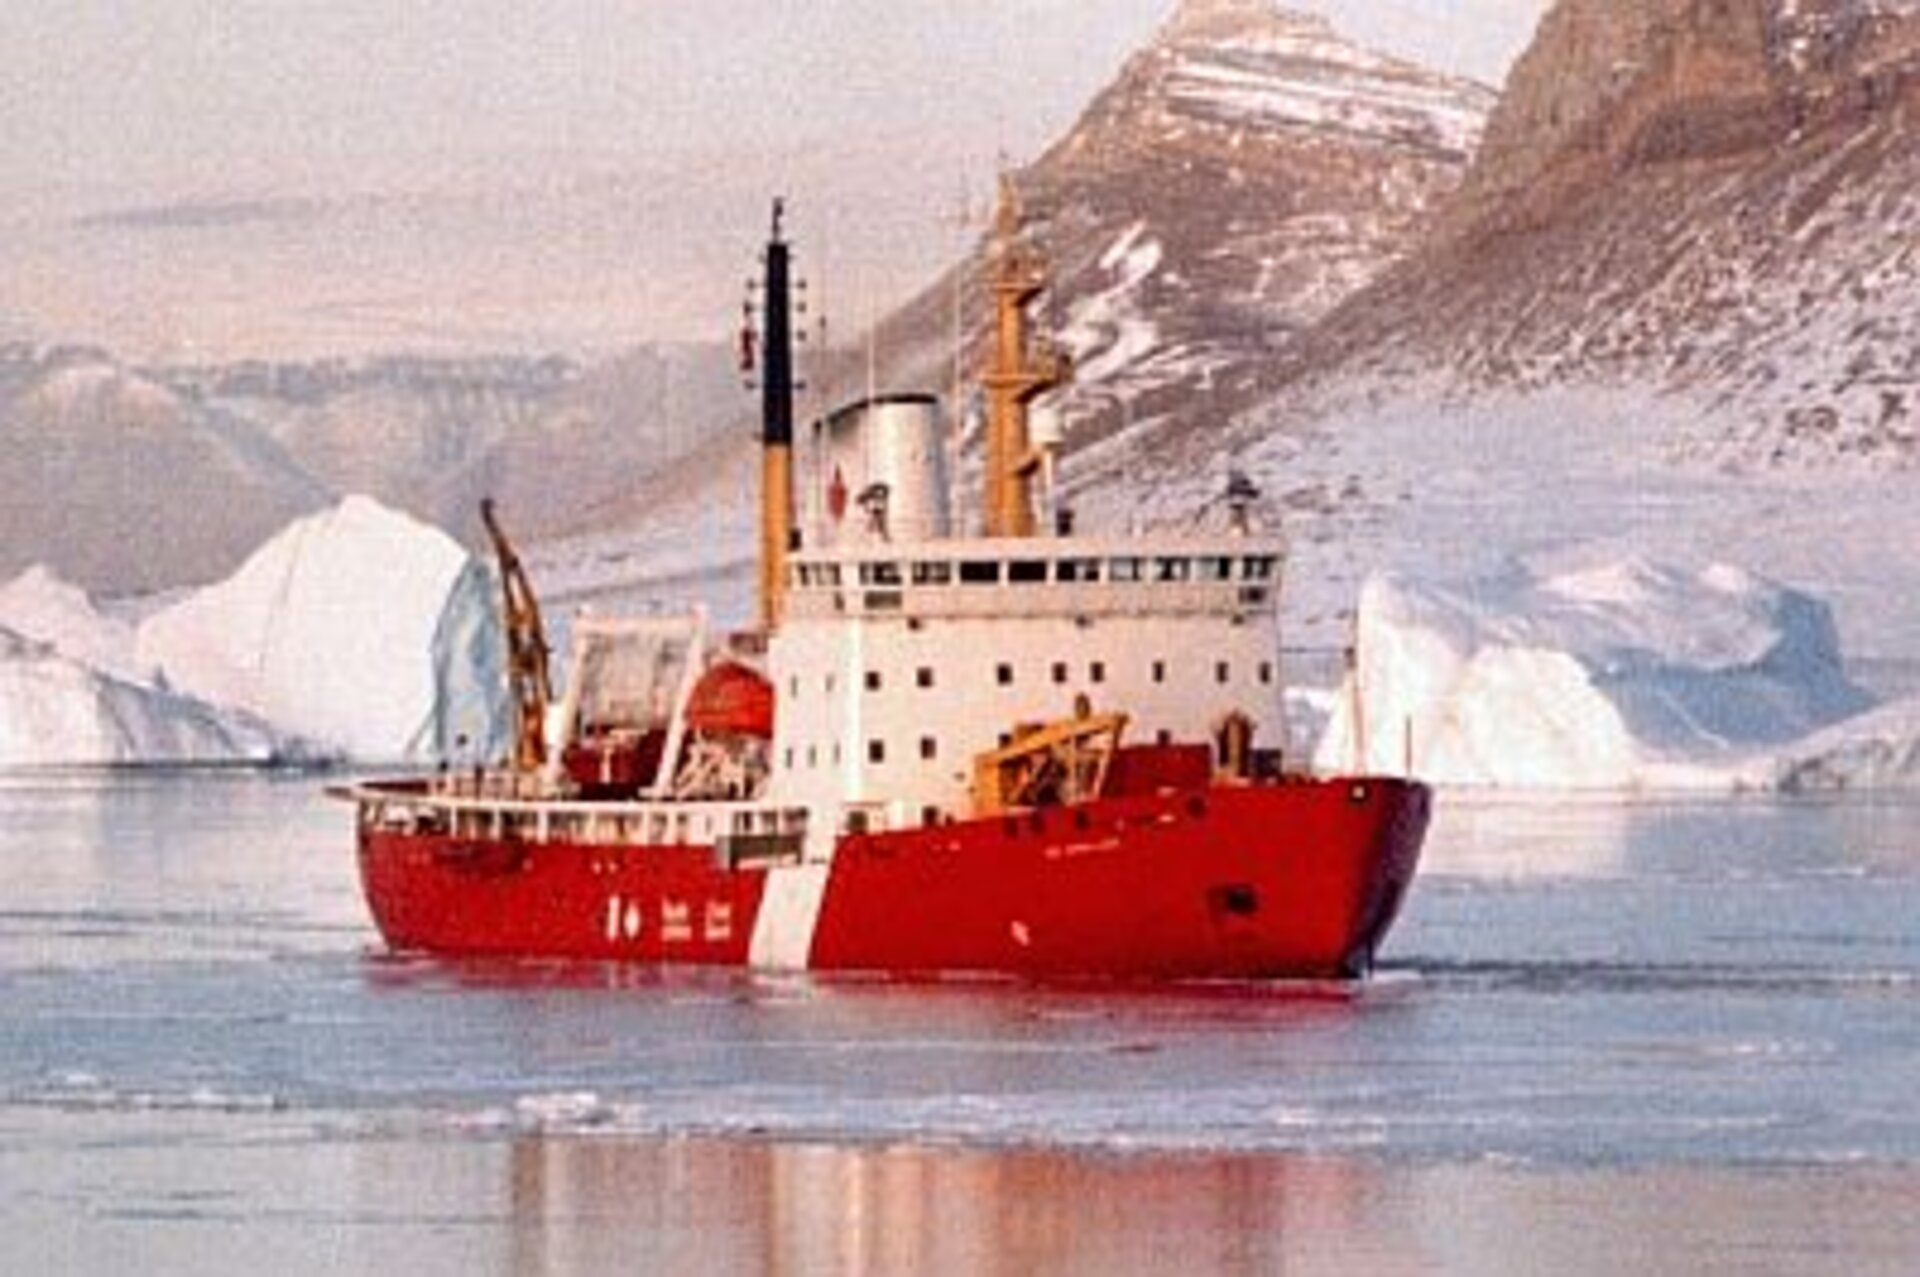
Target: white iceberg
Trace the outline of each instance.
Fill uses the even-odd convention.
[[[283,755],[284,746],[264,723],[161,688],[118,680],[60,653],[52,644],[0,627],[0,769],[157,763],[162,764],[265,763]]]
[[[1799,741],[1870,708],[1873,700],[1845,677],[1831,611],[1818,599],[1723,565],[1692,572],[1636,560],[1540,580],[1517,568],[1498,578],[1445,588],[1381,576],[1364,586],[1358,612],[1355,674],[1339,699],[1315,757],[1320,768],[1414,773],[1439,783],[1516,787],[1605,788],[1733,785]]]
[[[1857,790],[1920,789],[1920,698],[1909,698],[1891,703],[1823,730],[1751,770],[1746,782],[1757,787],[1792,793],[1812,793]]]
[[[126,682],[141,683],[151,682],[151,670],[140,670],[135,655],[135,629],[129,622],[102,614],[86,591],[65,581],[45,566],[34,566],[0,588],[0,623],[19,637],[46,644],[61,655],[101,673]]]
[[[217,704],[242,708],[287,733],[362,762],[400,761],[436,747],[435,723],[453,718],[444,695],[485,687],[486,672],[437,667],[436,657],[457,664],[485,646],[483,636],[492,621],[492,598],[474,584],[467,552],[444,533],[363,497],[350,497],[333,509],[296,521],[251,556],[232,577],[194,593],[143,622],[137,635],[137,658],[161,670],[170,685]]]

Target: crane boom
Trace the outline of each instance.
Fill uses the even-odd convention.
[[[503,625],[507,647],[507,679],[517,718],[512,764],[515,770],[526,774],[540,770],[547,761],[545,726],[552,693],[548,646],[537,600],[525,568],[498,522],[493,501],[489,497],[480,503],[480,513],[497,558],[503,594]]]

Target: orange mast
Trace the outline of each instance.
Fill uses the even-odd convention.
[[[996,220],[996,242],[987,280],[995,308],[995,327],[989,361],[981,379],[988,401],[985,510],[985,533],[991,537],[1029,537],[1035,534],[1033,478],[1044,460],[1029,438],[1028,408],[1033,400],[1063,382],[1070,373],[1067,357],[1048,342],[1030,338],[1026,306],[1047,287],[1047,266],[1042,256],[1019,239],[1023,213],[1010,177],[1002,174]]]

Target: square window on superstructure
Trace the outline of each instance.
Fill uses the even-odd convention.
[[[1095,661],[1089,665],[1089,677],[1091,683],[1098,684],[1104,683],[1106,672],[1105,662]]]
[[[1152,681],[1156,684],[1165,684],[1167,671],[1165,662],[1161,660],[1154,660],[1151,667],[1151,673]]]
[[[1068,665],[1064,662],[1055,662],[1052,667],[1052,679],[1055,684],[1064,684],[1068,682],[1069,674]]]
[[[1014,674],[1013,665],[1006,663],[1001,663],[996,668],[996,680],[1000,686],[1011,686],[1014,681]]]
[[[1229,662],[1216,662],[1215,673],[1216,682],[1224,685],[1230,681],[1231,672]]]
[[[1258,668],[1258,674],[1259,682],[1263,685],[1271,685],[1274,679],[1274,666],[1272,662],[1261,662]]]
[[[920,756],[922,760],[932,760],[936,758],[938,752],[936,739],[932,737],[922,737],[919,742]]]
[[[879,692],[882,688],[882,673],[877,670],[868,670],[865,675],[865,687],[870,692]]]
[[[916,672],[916,686],[922,689],[929,689],[935,686],[935,679],[934,670],[930,667],[919,667]]]
[[[872,739],[868,741],[867,751],[868,763],[873,764],[880,764],[885,762],[885,741],[878,739]]]

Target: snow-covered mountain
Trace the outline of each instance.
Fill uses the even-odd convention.
[[[1333,383],[1439,371],[1463,397],[1483,391],[1622,385],[1651,390],[1674,400],[1673,458],[1741,469],[1909,468],[1920,462],[1920,258],[1911,229],[1920,222],[1920,5],[1910,0],[1732,0],[1717,4],[1562,0],[1516,69],[1443,243],[1405,263],[1347,306],[1316,335],[1313,371]]]
[[[727,353],[713,345],[644,347],[586,368],[556,357],[433,358],[392,356],[345,360],[136,367],[96,348],[16,346],[0,347],[0,485],[9,495],[0,509],[0,577],[42,562],[89,589],[111,593],[164,590],[220,578],[287,521],[357,492],[469,537],[479,497],[494,494],[522,535],[567,531],[590,523],[598,507],[694,449],[738,408],[742,396]]]
[[[1254,472],[1294,534],[1300,639],[1340,642],[1363,580],[1381,565],[1430,581],[1522,559],[1549,574],[1598,558],[1643,556],[1697,568],[1718,560],[1762,569],[1832,600],[1847,648],[1872,657],[1909,655],[1920,632],[1920,559],[1897,548],[1920,540],[1913,483],[1920,458],[1920,251],[1920,6],[1831,0],[1559,0],[1514,72],[1472,171],[1431,238],[1344,302],[1279,357],[1281,390],[1223,427],[1165,430],[1141,439],[1123,464],[1085,466],[1076,478],[1083,515],[1116,518],[1147,508],[1169,518],[1205,499],[1229,461]]]
[[[1131,425],[1197,428],[1266,392],[1277,351],[1412,248],[1437,205],[1461,180],[1495,98],[1491,89],[1363,49],[1342,37],[1324,18],[1290,12],[1267,0],[1185,0],[1158,34],[1091,103],[1072,130],[1015,178],[1035,241],[1054,269],[1045,319],[1075,359],[1076,376],[1059,405],[1079,448]],[[956,283],[963,285],[970,338],[984,333],[979,281],[989,247],[984,241],[972,256],[881,327],[881,380],[901,388],[941,387],[951,381]],[[845,382],[857,390],[864,365]]]

